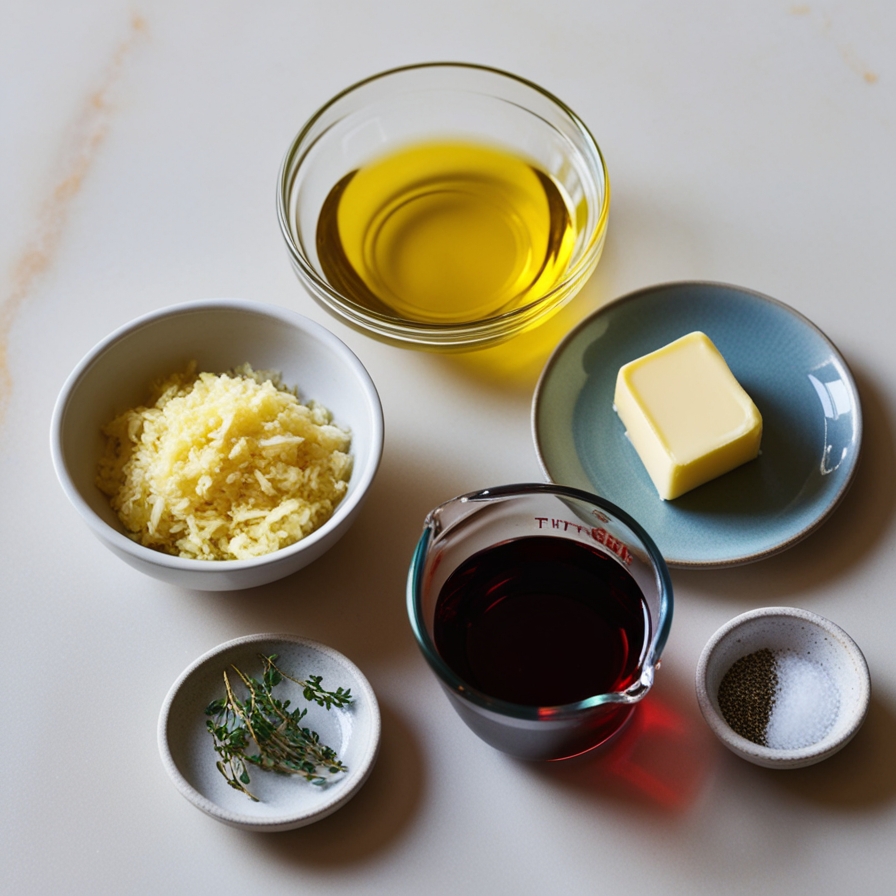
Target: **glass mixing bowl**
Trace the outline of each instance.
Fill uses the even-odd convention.
[[[278,199],[279,224],[296,273],[315,300],[347,324],[380,340],[407,347],[444,351],[464,351],[499,343],[545,320],[578,292],[600,259],[606,232],[610,195],[607,169],[597,144],[581,120],[557,98],[529,81],[491,68],[459,63],[430,63],[395,69],[373,76],[339,93],[311,117],[288,148],[279,176]],[[563,263],[549,279],[537,275],[507,301],[478,313],[416,315],[388,301],[361,302],[322,259],[323,210],[353,173],[406,148],[446,141],[489,148],[526,162],[537,177],[545,176],[565,205],[570,235],[563,246]],[[483,223],[485,237],[513,242],[518,221],[499,210],[495,213],[509,233],[496,234]],[[426,216],[424,212],[404,218],[409,240],[420,239]],[[476,289],[487,273],[468,263],[467,280]],[[461,227],[460,242],[481,250],[475,238]],[[557,262],[549,247],[546,264]],[[470,199],[457,193],[445,201]],[[395,199],[405,215],[409,204]],[[447,254],[464,251],[453,244]],[[543,271],[537,260],[532,270]]]

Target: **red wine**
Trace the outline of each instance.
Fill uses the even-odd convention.
[[[440,591],[435,610],[434,639],[439,654],[462,680],[490,696],[529,706],[556,706],[623,689],[633,683],[647,634],[643,593],[629,572],[619,562],[587,544],[549,536],[530,536],[498,544],[472,555],[451,574]]]

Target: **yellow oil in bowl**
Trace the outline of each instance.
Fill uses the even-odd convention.
[[[537,300],[565,278],[576,242],[576,215],[566,191],[556,180],[531,161],[500,148],[464,142],[426,142],[400,148],[348,173],[332,188],[320,211],[316,235],[317,251],[322,271],[331,285],[351,301],[373,312],[426,323],[453,324],[493,317]]]

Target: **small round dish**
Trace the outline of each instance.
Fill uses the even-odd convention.
[[[372,337],[400,346],[438,351],[466,351],[501,342],[547,318],[576,294],[598,263],[604,244],[610,203],[609,175],[598,145],[582,121],[561,101],[536,84],[497,69],[462,63],[432,62],[380,72],[340,92],[312,115],[290,144],[279,173],[277,199],[279,224],[295,273],[314,299],[345,323]],[[532,237],[522,225],[526,215],[501,192],[487,199],[489,178],[475,167],[468,171],[455,152],[432,169],[403,161],[402,169],[418,174],[402,187],[385,180],[394,209],[375,218],[365,233],[361,255],[370,261],[383,255],[392,259],[387,274],[377,268],[361,275],[349,259],[352,252],[337,222],[335,233],[326,225],[337,221],[359,171],[407,148],[440,143],[486,147],[515,157],[542,182],[538,206],[553,214],[545,232],[566,233],[572,240],[568,260],[553,277],[545,273],[558,254]],[[545,264],[526,271],[497,250],[494,254],[496,269],[489,273],[460,263],[470,252],[457,248],[458,233],[449,245],[439,242],[445,276],[458,276],[454,299],[433,299],[433,284],[413,286],[404,274],[421,247],[408,236],[392,243],[383,235],[395,230],[420,240],[438,221],[462,220],[461,231],[520,248],[513,258],[544,257]],[[474,285],[494,281],[495,290],[473,301]],[[462,208],[478,208],[478,214],[453,217]],[[367,216],[345,213],[360,228]],[[567,206],[562,227],[559,206]]]
[[[705,282],[681,282],[649,287],[614,301],[585,320],[563,340],[548,360],[535,391],[531,422],[539,461],[549,481],[595,492],[633,514],[656,541],[670,567],[719,567],[756,561],[792,546],[817,528],[840,502],[852,481],[861,447],[862,417],[858,392],[847,364],[830,340],[806,318],[775,299],[735,286]],[[763,439],[759,458],[672,501],[661,500],[612,407],[619,367],[696,329],[709,335],[763,415]]]
[[[52,416],[50,439],[53,464],[64,492],[95,536],[122,560],[144,573],[184,588],[217,591],[242,589],[269,583],[297,571],[322,555],[345,533],[357,517],[378,468],[383,448],[383,413],[377,390],[362,363],[342,341],[317,323],[290,310],[241,299],[210,299],[180,304],[149,313],[116,330],[89,351],[63,384]],[[220,373],[248,363],[256,370],[277,371],[287,385],[297,388],[303,401],[314,400],[329,409],[337,426],[351,429],[353,466],[346,494],[321,526],[297,542],[267,554],[243,560],[206,560],[174,556],[145,546],[129,537],[108,499],[96,485],[98,463],[105,447],[101,429],[115,416],[144,402],[152,383],[184,369],[195,359],[199,370]]]
[[[369,776],[377,757],[380,735],[380,716],[377,700],[367,679],[351,661],[331,648],[299,636],[275,633],[246,636],[224,643],[201,656],[183,672],[171,688],[163,704],[158,725],[158,742],[162,761],[177,790],[194,805],[216,820],[241,829],[265,832],[282,831],[308,825],[336,811],[353,797]],[[285,680],[276,686],[275,697],[292,700],[292,707],[307,706],[306,725],[319,734],[322,742],[333,748],[349,770],[318,786],[295,776],[286,776],[250,768],[250,789],[260,801],[254,802],[244,794],[230,787],[216,767],[217,756],[206,722],[205,708],[214,700],[224,696],[223,672],[235,665],[251,677],[260,678],[262,669],[259,655],[278,655],[277,666],[292,677],[322,676],[321,686],[329,690],[350,689],[354,700],[348,708],[328,710],[303,700],[300,686]]]
[[[870,699],[870,677],[865,658],[855,642],[840,627],[815,613],[795,608],[773,607],[757,609],[740,615],[719,629],[706,645],[699,660],[696,675],[697,698],[703,716],[719,740],[734,753],[752,763],[769,768],[798,768],[818,763],[842,749],[857,733],[866,715]],[[770,659],[774,670],[770,715],[761,708],[768,703],[768,675]],[[746,737],[734,728],[752,733]]]

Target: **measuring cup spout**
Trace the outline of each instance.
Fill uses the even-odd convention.
[[[429,532],[431,539],[435,540],[472,513],[478,509],[477,502],[481,494],[476,494],[452,499],[431,510],[424,520],[424,530]]]
[[[643,699],[652,687],[654,679],[655,667],[651,666],[642,671],[640,678],[633,683],[630,687],[623,692],[624,702],[633,704]]]

